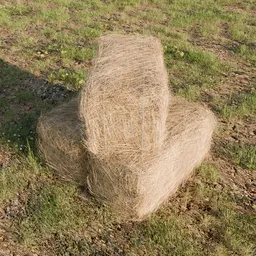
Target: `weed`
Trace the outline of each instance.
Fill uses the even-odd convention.
[[[11,24],[10,16],[8,12],[4,7],[0,7],[1,8],[0,11],[0,25],[3,26],[9,26],[10,22]]]
[[[49,9],[40,11],[38,15],[38,22],[45,22],[55,26],[59,26],[59,27],[70,18],[70,16],[67,9],[65,7],[61,7],[59,8]]]
[[[20,103],[24,103],[29,101],[33,101],[34,97],[34,96],[33,92],[29,91],[19,91],[14,95],[16,96],[16,100]]]
[[[17,159],[8,167],[0,171],[0,201],[1,205],[8,205],[8,203],[16,198],[25,190],[26,190],[28,185],[32,183],[36,180],[38,174],[43,175],[42,169],[31,153],[31,151],[29,151],[27,159],[21,158]]]
[[[256,52],[254,43],[252,44],[248,44],[250,45],[243,44],[236,46],[230,47],[230,51],[231,50],[237,55],[242,57],[253,64],[255,64],[256,62]]]
[[[196,31],[200,36],[208,39],[212,39],[216,40],[220,39],[221,29],[221,25],[219,20],[215,21],[211,21],[213,20],[209,21],[204,21],[199,24],[196,29]]]
[[[7,88],[15,86],[17,86],[18,83],[19,85],[20,80],[24,79],[28,77],[28,73],[27,72],[20,69],[18,67],[12,66],[7,63],[1,59],[0,60],[0,78],[1,76],[0,84],[0,88]]]
[[[185,85],[183,86],[176,91],[178,95],[179,95],[186,98],[186,99],[190,101],[194,101],[194,102],[199,100],[200,99],[201,89],[200,87],[193,85]]]
[[[255,34],[256,30],[254,24],[253,24],[251,19],[246,19],[247,17],[243,15],[239,15],[239,16],[236,23],[233,23],[231,26],[231,35],[234,40],[245,43],[255,43],[256,39],[256,35]]]
[[[7,107],[7,104],[8,100],[4,97],[1,96],[0,99],[0,109],[3,110]]]
[[[47,239],[52,234],[57,234],[69,235],[72,230],[86,230],[88,227],[93,225],[98,218],[105,218],[110,223],[112,220],[107,208],[100,207],[96,210],[97,206],[93,202],[85,201],[80,201],[83,199],[79,199],[79,192],[77,186],[63,182],[56,182],[49,184],[41,184],[43,187],[35,187],[29,194],[26,206],[26,213],[17,225],[17,227],[19,234],[19,238],[28,245],[40,244],[40,238]]]
[[[93,48],[81,47],[75,47],[67,46],[65,47],[61,47],[60,53],[61,57],[61,58],[65,58],[72,59],[76,61],[83,61],[92,59],[92,58],[94,55],[94,50]]]

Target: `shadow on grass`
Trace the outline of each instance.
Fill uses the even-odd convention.
[[[36,150],[36,125],[38,117],[43,113],[74,96],[75,92],[67,90],[64,85],[56,84],[52,84],[45,80],[0,59],[0,144],[13,150],[20,153],[26,154],[29,146],[35,154]]]

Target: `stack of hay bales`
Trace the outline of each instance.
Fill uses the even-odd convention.
[[[212,133],[215,126],[215,119],[212,113],[204,108],[176,97],[171,97],[168,88],[168,78],[164,63],[161,42],[154,37],[109,35],[100,38],[98,54],[94,61],[87,83],[82,90],[79,99],[58,108],[40,119],[38,126],[40,148],[48,164],[59,172],[63,176],[72,178],[78,182],[86,184],[93,195],[102,202],[112,206],[118,215],[125,218],[139,220],[144,218],[155,210],[175,192],[180,184],[186,180],[194,168],[199,165],[210,149]]]

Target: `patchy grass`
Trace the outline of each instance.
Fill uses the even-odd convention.
[[[246,168],[252,170],[256,170],[256,146],[252,144],[244,144],[232,143],[228,143],[221,149],[220,153],[232,160],[234,163],[242,167],[242,168]]]
[[[69,71],[62,69],[61,69],[57,71],[51,74],[50,74],[48,78],[50,82],[61,83],[66,84],[67,87],[72,89],[74,90],[78,90],[85,82],[85,74],[82,72],[73,71]]]
[[[223,118],[230,121],[233,120],[242,119],[248,117],[254,117],[256,113],[256,92],[251,92],[253,93],[241,94],[234,94],[229,96],[229,100],[228,98],[225,103],[217,103],[216,109]]]
[[[17,158],[15,162],[10,166],[5,169],[1,170],[0,175],[0,200],[1,204],[8,204],[9,200],[14,200],[18,195],[24,191],[29,183],[33,184],[38,176],[44,177],[45,173],[45,170],[41,168],[41,167],[38,163],[37,159],[35,159],[33,154],[31,150],[28,150],[28,154],[26,159],[22,158]]]
[[[200,179],[205,182],[210,182],[214,183],[215,182],[219,182],[220,180],[220,174],[218,168],[212,164],[208,163],[203,163],[198,170],[197,174]]]
[[[65,183],[55,182],[51,184],[46,184],[41,188],[35,188],[29,193],[25,210],[27,212],[20,219],[17,228],[19,231],[19,239],[28,246],[39,244],[41,239],[45,240],[54,233],[62,233],[67,234],[73,230],[77,230],[83,229],[89,225],[88,221],[93,221],[89,216],[98,214],[94,211],[94,207],[91,203],[84,202],[78,197],[79,193],[76,187]],[[105,214],[102,210],[100,214]]]
[[[192,233],[187,229],[186,224],[182,219],[177,217],[175,214],[171,214],[171,215],[165,218],[161,218],[154,216],[150,219],[147,226],[142,230],[140,235],[143,237],[143,242],[147,245],[148,249],[154,251],[156,249],[157,253],[175,255],[200,255],[199,251],[200,247]],[[156,252],[152,255],[157,255]]]
[[[241,143],[226,142],[225,137],[229,131],[229,127],[239,121],[240,126],[252,125],[256,111],[254,84],[255,70],[255,19],[253,15],[255,9],[252,1],[225,0],[221,1],[162,0],[88,1],[55,0],[53,1],[5,1],[0,8],[0,30],[2,37],[0,41],[0,143],[12,153],[4,167],[0,166],[0,211],[11,226],[12,240],[8,245],[13,252],[12,244],[21,245],[30,253],[31,248],[38,250],[38,255],[216,255],[253,255],[255,251],[255,205],[251,202],[252,192],[249,188],[253,179],[252,170],[256,169],[254,142],[246,135]],[[213,107],[223,125],[223,133],[218,133],[215,139],[216,151],[211,153],[212,162],[206,162],[196,170],[196,174],[186,185],[181,187],[179,193],[148,219],[140,223],[118,223],[107,208],[88,198],[83,193],[83,189],[58,179],[52,170],[47,169],[36,156],[36,137],[35,130],[37,118],[43,113],[74,96],[86,81],[89,68],[97,47],[96,40],[99,36],[111,32],[126,34],[143,34],[157,36],[163,42],[165,60],[173,93],[186,97],[189,101],[197,101]],[[233,166],[241,168],[246,175],[241,185],[242,191],[232,191],[232,181],[226,182],[225,177],[232,177],[229,168],[217,167],[213,161],[219,162],[220,158],[226,163],[232,162]],[[234,80],[234,84],[222,83],[230,80],[234,72],[241,72],[247,76],[246,85]],[[233,179],[241,180],[241,176]]]

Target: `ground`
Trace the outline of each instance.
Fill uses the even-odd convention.
[[[111,0],[74,1],[70,0],[34,1],[28,0],[0,1],[0,191],[0,255],[131,255],[256,255],[256,206],[255,202],[256,192],[256,90],[256,6],[254,0],[204,0],[171,0],[129,0],[121,1]],[[85,81],[97,46],[96,39],[107,32],[126,34],[149,34],[160,38],[164,47],[166,65],[169,73],[169,83],[172,94],[184,96],[190,101],[199,102],[212,110],[218,119],[218,127],[215,132],[210,155],[187,182],[181,186],[177,194],[146,221],[118,223],[107,207],[100,204],[84,193],[83,189],[61,180],[38,158],[35,142],[36,121],[41,114],[75,96]]]

